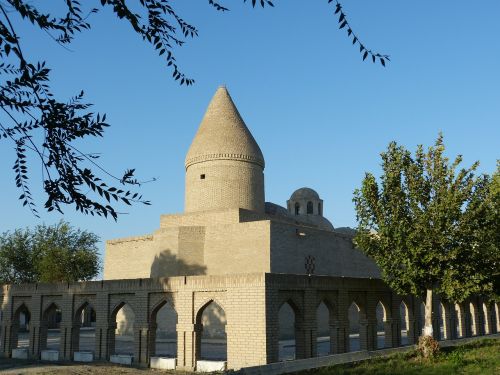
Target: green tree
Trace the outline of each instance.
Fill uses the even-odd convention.
[[[52,282],[66,281],[70,282],[88,280],[97,276],[101,268],[97,245],[99,241],[99,237],[90,232],[71,227],[68,223],[63,221],[53,226],[40,225],[32,229],[16,230],[12,233],[7,232],[0,235],[0,282],[7,283]]]
[[[85,214],[110,216],[117,220],[116,204],[150,203],[138,194],[127,190],[132,184],[135,188],[141,182],[134,178],[135,169],[128,169],[121,175],[113,174],[97,163],[98,154],[88,154],[81,148],[82,140],[103,136],[107,126],[106,116],[89,112],[90,104],[84,102],[83,91],[66,101],[59,101],[51,88],[50,70],[44,60],[29,57],[22,48],[22,39],[16,32],[20,22],[29,22],[49,35],[47,39],[67,47],[76,35],[92,27],[92,15],[102,9],[110,10],[117,17],[130,26],[134,33],[153,48],[171,72],[173,78],[181,85],[191,86],[195,81],[183,73],[175,57],[175,50],[189,39],[198,36],[198,29],[184,20],[175,8],[175,2],[168,0],[143,0],[132,2],[121,0],[72,0],[50,1],[7,0],[0,2],[0,110],[3,115],[0,125],[0,139],[10,141],[15,151],[14,168],[16,185],[20,190],[19,200],[38,217],[38,211],[30,190],[28,154],[32,154],[41,161],[43,176],[43,186],[46,196],[45,209],[60,211],[68,205]],[[390,57],[374,52],[363,43],[351,27],[340,3],[336,0],[328,0],[335,8],[334,12],[340,29],[347,33],[348,37],[363,58],[385,66]],[[207,0],[208,5],[220,12],[228,11],[221,1]],[[250,0],[251,6],[274,6],[271,0]]]
[[[356,245],[376,262],[381,269],[383,279],[399,294],[412,294],[426,297],[425,314],[425,335],[432,335],[432,295],[434,291],[450,301],[461,302],[473,294],[491,294],[493,290],[493,276],[499,272],[500,258],[498,235],[499,231],[498,194],[492,195],[492,178],[487,175],[476,176],[477,162],[469,168],[457,169],[463,160],[460,155],[451,163],[444,154],[445,148],[441,134],[433,145],[425,152],[423,146],[418,146],[414,156],[402,146],[392,142],[382,154],[382,173],[379,184],[373,174],[367,172],[360,188],[355,190],[354,199],[359,227],[355,239]]]

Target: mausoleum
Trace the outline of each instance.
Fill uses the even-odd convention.
[[[225,87],[219,87],[210,103],[187,153],[185,161],[185,204],[183,213],[161,215],[158,228],[149,234],[106,241],[104,280],[72,283],[5,285],[1,287],[0,353],[5,357],[89,362],[97,360],[167,369],[198,371],[234,370],[271,364],[281,361],[409,345],[415,343],[423,328],[423,301],[412,295],[399,296],[385,284],[375,263],[353,245],[353,230],[335,227],[324,215],[324,202],[316,191],[307,187],[296,189],[282,205],[265,201],[264,156]],[[458,305],[434,296],[432,300],[434,336],[441,340],[495,333],[500,330],[499,306],[476,296]]]

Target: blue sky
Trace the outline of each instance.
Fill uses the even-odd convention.
[[[315,188],[325,202],[325,214],[335,226],[356,226],[352,192],[360,183],[365,171],[379,173],[380,154],[393,139],[413,150],[417,144],[431,145],[442,130],[450,157],[463,153],[465,166],[480,160],[480,172],[492,173],[500,153],[500,21],[500,1],[494,0],[473,2],[461,0],[377,1],[344,0],[344,7],[353,28],[368,47],[392,57],[387,68],[364,62],[343,31],[339,31],[332,7],[325,1],[275,0],[275,8],[256,8],[237,0],[224,2],[232,11],[225,13],[216,12],[204,1],[172,1],[183,18],[197,26],[201,35],[176,51],[178,63],[197,83],[192,87],[178,87],[162,60],[123,23],[106,10],[90,17],[94,29],[78,35],[69,52],[56,44],[46,35],[18,22],[24,50],[33,59],[44,59],[52,70],[53,89],[63,100],[85,89],[87,101],[95,104],[95,111],[105,112],[112,126],[104,137],[81,145],[87,152],[103,152],[101,163],[110,171],[120,174],[127,168],[136,168],[140,179],[159,178],[156,182],[143,185],[141,192],[153,205],[120,208],[126,213],[117,221],[82,216],[69,207],[65,209],[64,219],[79,227],[93,231],[103,239],[148,233],[158,228],[160,213],[182,212],[184,196],[184,158],[208,103],[219,84],[226,84],[243,117],[263,151],[266,161],[266,200],[283,205],[295,189],[305,186]],[[12,169],[14,158],[11,145],[2,140],[0,146],[0,232],[26,226],[59,221],[64,216],[44,213],[38,160],[32,158],[32,187],[42,212],[41,220],[33,217],[19,202]]]

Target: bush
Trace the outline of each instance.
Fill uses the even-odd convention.
[[[420,356],[427,359],[428,358],[435,358],[439,353],[439,345],[438,341],[433,338],[434,337],[427,335],[425,335],[420,337],[418,343],[417,350]]]

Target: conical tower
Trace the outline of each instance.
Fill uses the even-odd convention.
[[[235,208],[242,208],[264,213],[264,176],[263,172],[265,164],[261,150],[240,115],[226,88],[222,85],[216,92],[209,105],[193,141],[187,154],[185,162],[186,171],[185,192],[185,212],[191,212]]]

